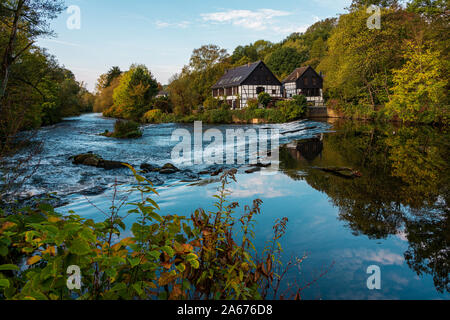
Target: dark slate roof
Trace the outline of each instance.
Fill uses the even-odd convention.
[[[244,65],[227,71],[217,82],[216,84],[212,86],[212,89],[219,88],[238,86],[242,84],[256,68],[263,61],[258,61],[253,63]]]
[[[287,77],[282,81],[283,83],[292,82],[296,81],[299,77],[300,78],[307,69],[311,67],[309,66],[304,66],[306,67],[301,67],[296,69]]]

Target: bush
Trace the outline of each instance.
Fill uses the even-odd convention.
[[[290,100],[278,101],[276,105],[279,110],[284,117],[286,122],[287,121],[292,121],[297,119],[303,116],[306,110],[306,106],[305,105],[301,105],[296,101],[298,100],[292,99],[294,100]]]
[[[138,138],[142,136],[142,132],[139,124],[133,121],[117,120],[115,123],[114,128],[114,132],[110,133],[109,133],[102,134],[109,137],[125,139]]]
[[[208,123],[214,123],[218,124],[225,123],[232,123],[232,111],[228,108],[226,106],[222,106],[221,108],[213,110],[208,110],[210,111],[205,112],[204,117]]]
[[[211,96],[208,96],[205,100],[203,104],[204,108],[207,110],[218,109],[220,105],[220,100],[215,98]]]
[[[157,123],[161,122],[163,115],[162,111],[159,109],[152,109],[154,110],[149,110],[149,111],[145,113],[141,120],[145,123]]]
[[[278,241],[285,234],[287,218],[276,221],[273,236],[262,252],[257,253],[253,246],[255,216],[260,214],[261,200],[255,199],[252,206],[245,206],[243,215],[238,219],[234,217],[235,209],[239,207],[238,203],[227,201],[227,186],[235,177],[236,169],[223,173],[215,206],[218,211],[206,212],[199,208],[189,217],[174,215],[160,215],[158,205],[151,197],[157,193],[150,182],[139,174],[130,166],[138,184],[131,190],[142,194],[141,201],[133,204],[133,208],[121,215],[120,205],[113,205],[104,222],[98,222],[75,215],[72,211],[68,216],[59,215],[50,205],[40,205],[34,210],[30,209],[8,216],[0,215],[0,299],[64,300],[77,299],[87,300],[150,299],[270,299],[289,298],[286,294],[277,293],[284,274],[292,267],[298,267],[302,259],[297,258],[283,267],[281,260],[282,249]],[[82,288],[69,290],[67,284],[67,269],[73,265],[80,268]],[[126,228],[123,221],[130,213],[140,216],[131,228],[130,237],[120,238]],[[300,288],[295,288],[291,297],[300,297]]]
[[[268,93],[264,92],[260,92],[258,96],[258,103],[264,107],[265,109],[271,101],[272,100],[271,96]]]
[[[171,103],[169,99],[166,97],[157,97],[159,98],[155,98],[152,102],[152,109],[158,109],[165,113],[169,113],[173,112],[173,108]]]
[[[247,104],[247,109],[254,110],[254,109],[258,109],[259,105],[258,104],[258,100],[256,99],[248,99]]]

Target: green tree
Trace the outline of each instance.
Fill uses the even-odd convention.
[[[284,47],[277,49],[269,55],[266,59],[266,64],[277,77],[283,78],[289,74],[294,70],[299,67],[307,60],[307,56],[301,54],[296,50],[292,48],[288,47]]]
[[[205,45],[199,48],[194,50],[191,56],[189,66],[195,71],[203,71],[208,69],[213,66],[213,65],[224,61],[228,56],[226,49],[222,49],[216,45],[211,44]]]
[[[132,65],[129,70],[121,76],[119,84],[113,93],[114,105],[112,110],[113,115],[127,119],[139,120],[145,112],[149,110],[149,106],[152,100],[156,95],[158,91],[158,84],[149,70],[143,65]]]
[[[0,99],[4,96],[7,86],[11,67],[23,53],[27,51],[35,42],[37,38],[54,35],[49,26],[48,20],[55,19],[60,12],[64,9],[63,1],[59,0],[55,1],[41,0],[7,0],[0,3],[0,10],[2,14],[2,34],[4,31],[8,39],[2,55],[0,70]],[[2,107],[0,104],[0,114]]]
[[[407,62],[399,69],[394,71],[394,85],[392,89],[393,94],[390,101],[386,105],[388,112],[397,115],[401,120],[409,122],[441,122],[448,123],[450,119],[450,110],[448,97],[447,93],[449,84],[448,79],[448,75],[444,73],[443,62],[440,56],[439,52],[430,48],[426,49],[423,45],[416,45],[409,41],[404,58]]]
[[[373,113],[378,105],[382,105],[388,101],[393,77],[392,70],[400,67],[403,63],[403,42],[412,35],[405,30],[420,29],[420,21],[414,20],[412,15],[401,9],[382,9],[383,25],[381,29],[368,29],[366,23],[370,15],[363,7],[341,16],[337,25],[327,43],[328,47],[327,54],[316,69],[325,72],[325,89],[330,97],[338,100],[346,105],[348,109],[355,113],[359,112],[369,114]],[[352,111],[353,105],[356,111]]]
[[[111,85],[112,81],[118,77],[122,74],[122,72],[119,67],[115,66],[114,65],[106,74],[105,82],[104,84],[104,88],[105,88]]]

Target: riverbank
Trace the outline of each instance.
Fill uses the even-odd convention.
[[[275,219],[288,217],[286,234],[282,244],[286,257],[308,255],[302,266],[302,272],[293,269],[287,276],[290,281],[308,282],[324,268],[334,264],[327,274],[302,294],[302,299],[448,299],[445,261],[435,258],[449,246],[445,234],[447,199],[448,171],[448,133],[429,126],[395,126],[389,123],[357,122],[335,119],[335,123],[303,120],[285,124],[243,125],[204,125],[204,131],[214,127],[224,133],[227,129],[275,128],[286,134],[280,135],[280,169],[275,175],[265,176],[261,172],[247,173],[248,165],[237,166],[236,183],[230,186],[230,200],[242,204],[236,210],[237,215],[256,198],[263,199],[261,214],[257,215],[254,244],[260,250],[272,235],[271,230]],[[72,211],[84,218],[102,222],[103,216],[99,209],[108,212],[114,193],[114,185],[118,184],[118,195],[128,197],[126,202],[139,202],[139,195],[126,193],[135,182],[130,170],[124,167],[110,170],[100,167],[73,164],[68,156],[90,151],[108,160],[118,160],[129,163],[138,169],[145,163],[161,168],[171,160],[171,151],[177,142],[170,141],[173,130],[183,129],[193,132],[193,124],[150,124],[143,126],[143,137],[136,139],[113,139],[100,136],[96,133],[113,127],[115,120],[102,117],[98,114],[89,114],[65,120],[59,124],[39,130],[37,138],[44,142],[39,169],[25,187],[27,192],[36,194],[53,193],[67,204],[57,209],[62,215]],[[159,195],[155,199],[160,208],[159,215],[174,214],[188,216],[199,208],[213,211],[212,200],[217,191],[219,176],[207,164],[193,165],[185,164],[176,165],[179,171],[163,174],[146,165],[144,176],[152,181]],[[367,265],[380,265],[383,274],[382,291],[367,290]],[[350,168],[361,173],[359,177],[349,177],[322,169],[335,167]],[[131,214],[125,221],[126,228],[121,235],[125,238],[131,235],[130,229],[138,217]],[[426,236],[420,232],[424,226],[430,231]],[[125,205],[121,211],[125,213],[131,208]],[[423,264],[433,258],[433,265]],[[427,270],[419,275],[414,270]]]

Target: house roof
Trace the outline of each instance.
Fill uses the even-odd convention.
[[[253,63],[248,64],[229,70],[218,80],[216,84],[212,86],[212,89],[228,87],[238,86],[242,84],[250,75],[257,67],[263,61],[258,61]]]
[[[283,83],[290,82],[294,82],[303,75],[308,68],[310,68],[310,66],[306,66],[295,69],[288,77],[287,77],[282,81]]]

